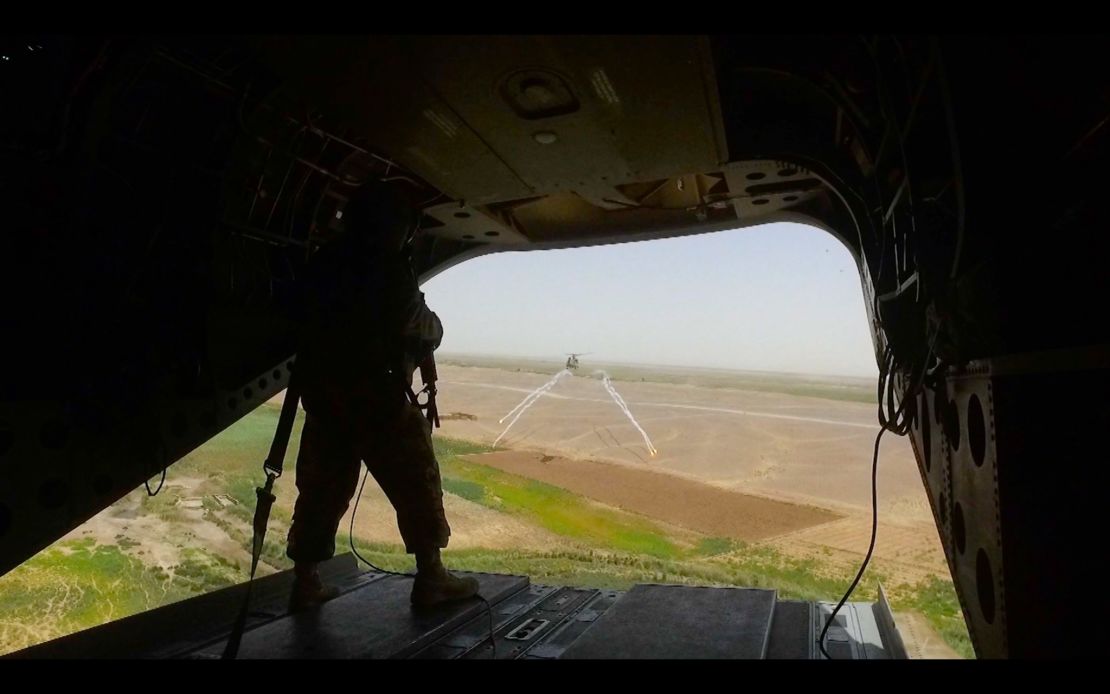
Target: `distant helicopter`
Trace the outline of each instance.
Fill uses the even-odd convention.
[[[569,370],[575,370],[579,368],[579,361],[577,357],[586,355],[592,353],[568,353],[568,358],[566,362],[565,368]]]

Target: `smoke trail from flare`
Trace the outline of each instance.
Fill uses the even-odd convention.
[[[564,376],[572,374],[569,370],[565,369],[552,376],[554,377],[530,393],[508,413],[498,421],[503,424],[505,420],[511,417],[515,414],[522,408],[527,408],[536,399],[541,395],[549,390]]]
[[[603,377],[602,383],[605,388],[614,401],[632,423],[641,435],[650,454],[653,458],[657,454],[657,450],[644,430],[633,416],[627,404],[612,384],[609,375],[603,371],[598,371]]]
[[[510,422],[494,442],[494,447],[498,444],[524,412],[537,400],[554,387],[559,380],[565,376],[572,375],[571,370],[565,369],[556,374],[547,382],[532,392],[506,415],[499,420],[499,423],[503,423],[507,419],[512,417]]]

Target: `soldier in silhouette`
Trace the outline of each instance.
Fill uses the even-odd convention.
[[[344,234],[315,253],[308,265],[296,374],[306,415],[296,467],[297,498],[286,553],[295,563],[295,581],[291,601],[294,609],[328,600],[338,592],[322,583],[316,565],[334,554],[337,528],[355,491],[363,462],[393,504],[407,552],[415,555],[417,569],[411,595],[413,606],[427,607],[476,595],[479,587],[476,579],[455,577],[444,568],[439,550],[447,545],[450,531],[444,512],[441,479],[431,440],[431,425],[414,401],[411,386],[415,368],[439,346],[443,329],[437,316],[426,306],[406,250],[418,229],[419,212],[398,185],[376,182],[359,189],[343,211]]]

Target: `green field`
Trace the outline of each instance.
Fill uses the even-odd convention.
[[[166,490],[151,499],[141,489],[134,494],[142,514],[157,518],[171,529],[161,541],[177,544],[178,560],[170,567],[152,566],[150,548],[124,531],[109,542],[84,538],[61,541],[0,579],[0,652],[6,652],[244,580],[255,485],[262,480],[260,464],[277,421],[278,408],[266,404],[171,468]],[[822,561],[787,557],[768,547],[671,528],[649,518],[602,505],[558,487],[503,472],[463,457],[489,449],[475,444],[436,437],[435,441],[446,492],[540,527],[566,540],[564,548],[547,552],[481,549],[446,550],[445,561],[457,569],[529,575],[535,582],[625,589],[639,582],[652,582],[776,588],[784,599],[837,600],[852,578],[851,572],[830,570]],[[935,579],[916,585],[893,585],[879,568],[866,574],[853,599],[876,600],[876,583],[882,580],[895,609],[922,612],[950,645],[967,658],[973,656],[954,590],[949,582]],[[172,482],[176,476],[202,479],[203,506],[192,513],[226,532],[236,546],[237,556],[226,556],[196,541]],[[290,513],[281,504],[291,501],[295,492],[293,473],[279,481],[279,504],[273,509],[261,573],[290,567],[283,553]],[[369,560],[387,569],[410,570],[413,562],[400,546],[356,540],[356,546]],[[342,552],[350,539],[342,531],[336,543]],[[234,502],[222,507],[212,495],[225,495]],[[289,451],[297,451],[298,426]]]

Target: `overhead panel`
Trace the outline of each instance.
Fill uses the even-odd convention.
[[[695,37],[587,37],[463,37],[414,39],[410,46],[423,78],[454,117],[473,130],[526,185],[541,194],[574,190],[589,198],[620,197],[613,185],[716,169],[725,155],[711,66],[704,45]],[[487,181],[473,178],[458,192],[470,202],[487,201],[502,193]]]
[[[825,192],[826,188],[822,180],[797,164],[772,160],[752,160],[739,163],[730,163],[722,169],[728,188],[727,200],[734,207],[738,218],[747,218],[758,214],[804,204]]]
[[[435,220],[436,226],[426,225],[426,231],[433,235],[471,242],[520,244],[529,241],[509,221],[503,217],[484,210],[452,202],[424,208],[425,217]]]
[[[353,121],[369,140],[382,148],[390,157],[418,174],[452,198],[478,204],[528,196],[531,191],[464,120],[423,81],[406,51],[400,50],[369,60],[346,87],[353,93],[357,114]]]

